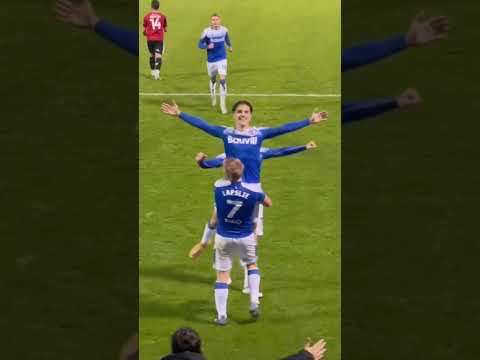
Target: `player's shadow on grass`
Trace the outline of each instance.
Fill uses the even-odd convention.
[[[178,264],[174,266],[140,267],[140,277],[153,277],[162,278],[167,280],[171,280],[182,283],[200,283],[207,284],[213,286],[215,280],[211,273],[203,274],[199,271],[195,272],[185,270],[185,264]]]
[[[174,304],[168,304],[156,299],[143,299],[146,297],[142,295],[142,299],[140,303],[140,317],[170,319],[174,318],[183,320],[194,323],[211,323],[214,316],[214,306],[210,300],[201,300],[197,299],[184,302],[177,302]]]
[[[197,271],[189,271],[185,270],[185,264],[177,264],[169,266],[143,267],[140,268],[140,277],[151,277],[160,278],[181,283],[205,284],[213,288],[215,281],[215,274],[213,271],[209,272],[202,272],[202,270],[197,269]],[[231,290],[240,291],[242,287],[233,284],[230,287]]]

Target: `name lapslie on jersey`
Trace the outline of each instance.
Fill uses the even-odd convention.
[[[252,137],[244,138],[239,138],[231,136],[228,136],[227,139],[228,143],[231,144],[240,144],[253,145],[257,145],[258,141],[258,139],[256,136]]]
[[[248,199],[250,195],[250,194],[240,190],[236,189],[227,189],[222,191],[222,195],[225,197],[226,196],[236,196],[241,197],[245,199]]]

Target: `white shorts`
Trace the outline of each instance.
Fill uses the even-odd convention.
[[[218,74],[224,76],[228,75],[227,74],[227,60],[225,59],[220,61],[214,62],[207,62],[207,69],[209,77],[211,77]]]
[[[258,204],[254,214],[254,223],[256,224],[255,233],[258,236],[264,236],[263,229],[264,208],[262,204]],[[261,186],[261,183],[242,183],[243,186],[252,191],[258,192],[262,192],[263,194],[263,190]]]
[[[232,268],[233,257],[238,255],[243,263],[247,264],[253,264],[257,262],[257,256],[256,249],[257,245],[253,234],[247,237],[239,238],[226,238],[216,233],[215,240],[215,261],[214,268],[218,271],[230,271]]]

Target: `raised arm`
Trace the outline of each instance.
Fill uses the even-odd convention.
[[[298,130],[303,128],[312,124],[317,124],[328,119],[328,113],[324,111],[320,112],[314,112],[310,118],[303,120],[295,122],[285,124],[279,127],[273,128],[263,128],[260,130],[264,139],[268,139]]]
[[[162,111],[166,114],[171,116],[178,117],[187,123],[215,137],[221,138],[225,129],[224,127],[219,126],[211,125],[201,119],[180,111],[180,109],[174,101],[173,104],[163,103],[162,106]]]

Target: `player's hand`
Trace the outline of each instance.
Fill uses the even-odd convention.
[[[415,16],[406,35],[406,41],[408,46],[420,46],[427,45],[437,40],[445,39],[449,30],[449,22],[448,18],[444,16],[434,17],[428,19],[424,19],[424,13],[423,11]]]
[[[70,0],[56,0],[54,4],[53,11],[57,20],[81,28],[89,28],[93,30],[99,19],[96,15],[89,0],[85,0],[78,2],[73,2]]]
[[[213,49],[214,47],[214,43],[210,43],[207,45],[207,49]]]
[[[197,153],[195,157],[195,161],[198,163],[202,162],[207,159],[207,155],[205,153],[201,152]]]
[[[306,149],[308,150],[317,148],[317,143],[316,145],[315,141],[311,141],[306,144]]]
[[[397,103],[399,108],[416,105],[423,101],[419,94],[417,90],[413,88],[408,88],[400,95],[396,98]]]
[[[310,344],[310,341],[305,345],[304,350],[308,352],[312,355],[314,360],[318,360],[323,359],[325,352],[327,351],[326,346],[326,342],[322,339],[313,345]]]
[[[189,257],[193,259],[195,259],[201,255],[207,246],[201,243],[197,243],[197,244],[193,246],[189,253]]]
[[[314,111],[311,116],[310,121],[311,124],[315,124],[319,123],[328,119],[328,112],[324,111],[318,111],[320,112]]]
[[[175,102],[176,101],[172,101],[172,104],[164,103],[162,105],[162,111],[166,114],[172,116],[179,116],[181,112],[179,107],[178,106]]]
[[[229,47],[228,50],[229,52],[233,52],[233,48],[231,47]]]

